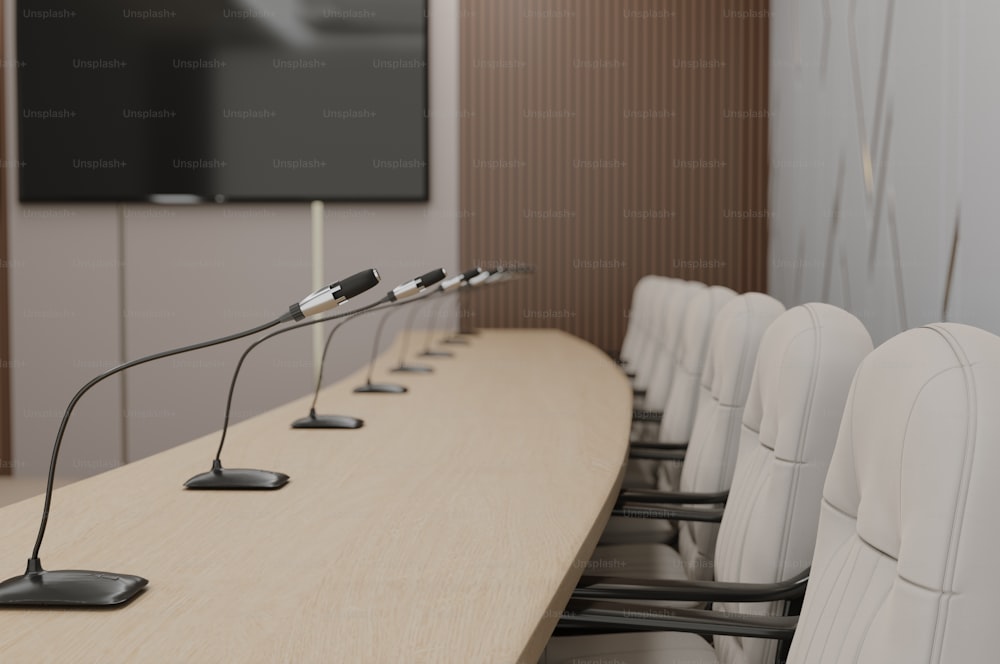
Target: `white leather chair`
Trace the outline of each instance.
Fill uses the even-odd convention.
[[[684,351],[684,334],[685,326],[695,325],[699,328],[705,328],[704,320],[710,310],[710,305],[697,305],[694,309],[689,306],[699,294],[710,291],[718,298],[724,293],[731,298],[736,293],[722,287],[709,287],[704,283],[692,281],[683,281],[672,294],[666,313],[663,332],[661,350],[654,365],[643,404],[646,409],[664,412],[669,400],[678,366],[678,359]],[[689,312],[693,314],[697,312],[699,320],[689,321]],[[661,423],[656,423],[653,431],[658,431]]]
[[[737,296],[727,289],[712,287],[694,297],[686,310],[683,336],[679,345],[671,399],[664,413],[663,423],[668,431],[666,442],[688,442],[687,452],[677,454],[683,457],[678,485],[682,491],[715,492],[728,490],[735,462],[740,422],[760,341],[766,328],[785,310],[775,298],[759,293],[749,293]],[[677,532],[670,521],[612,516],[602,536],[601,544],[620,544],[644,542],[666,542],[673,539]],[[657,476],[650,474],[625,486],[653,486]],[[646,466],[650,471],[662,472],[662,464],[651,463]]]
[[[709,343],[712,323],[719,310],[737,294],[733,290],[720,286],[707,286],[699,282],[684,282],[682,288],[673,296],[668,313],[670,317],[665,329],[664,353],[656,367],[645,398],[646,408],[661,414],[656,421],[645,423],[647,430],[637,440],[688,443],[697,397],[697,386]],[[663,440],[664,429],[670,429],[670,435],[678,440]]]
[[[732,583],[772,583],[794,577],[808,567],[816,537],[821,488],[829,464],[852,377],[860,361],[872,350],[871,338],[857,317],[829,304],[813,303],[793,308],[780,316],[766,331],[760,347],[743,420],[737,464],[727,506],[722,516],[714,558],[714,579]],[[637,662],[716,662],[731,664],[763,664],[774,660],[777,644],[773,641],[719,635],[715,640],[715,650],[700,636],[682,633],[665,633],[654,636],[627,634],[553,638],[542,662],[618,661],[630,664]],[[683,553],[664,545],[645,544],[598,547],[594,557],[611,585],[628,577],[674,579],[704,578],[704,568],[712,569],[697,546],[683,546]],[[783,602],[739,603],[715,602],[713,609],[722,613],[737,612],[756,615],[776,615],[783,609]]]
[[[906,331],[885,343],[863,362],[853,385],[823,495],[819,529],[809,585],[788,661],[794,662],[881,664],[887,662],[979,663],[1000,661],[997,638],[1000,574],[996,561],[1000,540],[997,513],[1000,506],[1000,337],[966,325],[944,323]]]
[[[766,330],[786,310],[778,300],[760,293],[747,293],[732,305],[739,307],[731,318],[728,314],[732,309],[729,304],[720,314],[717,325],[713,330],[713,341],[702,378],[698,411],[681,472],[678,490],[700,494],[730,491],[737,462],[744,410],[761,341]],[[714,523],[682,520],[678,522],[678,549],[686,552],[688,578],[712,579],[716,541],[719,525]]]
[[[650,359],[646,371],[638,370],[633,384],[638,389],[644,389],[644,396],[636,399],[636,404],[641,410],[661,413],[660,420],[672,386],[675,369],[675,349],[679,341],[687,307],[694,295],[708,288],[704,283],[676,280],[660,285],[664,305],[659,318],[659,336],[653,344],[654,348],[646,354]],[[656,483],[658,463],[654,461],[638,460],[630,463],[622,485],[628,487],[653,487]],[[630,439],[640,441],[655,441],[658,434],[660,422],[637,421],[633,425]]]
[[[648,340],[650,332],[650,318],[653,306],[653,297],[655,293],[658,280],[666,278],[655,275],[646,275],[639,279],[634,287],[630,306],[628,323],[619,354],[619,361],[625,370],[634,374],[635,365],[644,345]]]

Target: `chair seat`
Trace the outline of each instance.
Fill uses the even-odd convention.
[[[622,483],[622,488],[647,489],[655,488],[657,484],[657,467],[659,462],[654,460],[642,459],[632,459],[627,462],[625,474]]]
[[[689,579],[682,559],[679,553],[669,545],[644,543],[601,546],[596,548],[588,566],[588,574],[592,575],[685,580]]]
[[[638,632],[633,633],[579,636],[575,637],[556,637],[551,639],[538,664],[593,664],[613,662],[617,664],[718,664],[718,660],[712,647],[705,639],[693,634],[677,632]]]
[[[675,461],[658,462],[656,470],[656,475],[655,486],[656,490],[664,492],[674,492],[680,490],[680,478],[683,462]]]
[[[599,546],[648,543],[667,543],[675,540],[677,532],[673,522],[663,519],[643,519],[620,516],[612,516],[609,520],[599,542]]]

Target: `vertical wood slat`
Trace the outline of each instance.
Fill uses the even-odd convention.
[[[0,369],[0,475],[10,475],[13,464],[11,458],[11,421],[10,368],[13,364],[10,357],[9,330],[8,267],[11,263],[7,243],[7,222],[8,197],[6,173],[0,169],[0,261],[4,261],[0,268],[0,361],[2,365]],[[0,67],[0,112],[0,127],[6,127],[6,67]],[[5,133],[0,132],[0,157],[7,165],[13,162],[8,154]],[[0,12],[0,54],[5,55],[4,25],[2,12]]]
[[[768,137],[768,0],[684,2],[680,0],[630,0],[620,3],[579,0],[557,4],[547,0],[461,0],[461,263],[486,267],[529,265],[536,270],[532,278],[467,296],[463,303],[463,327],[559,327],[610,351],[618,348],[627,323],[626,313],[634,284],[644,274],[657,273],[725,285],[739,291],[766,290]],[[628,116],[635,112],[653,112],[653,117]]]

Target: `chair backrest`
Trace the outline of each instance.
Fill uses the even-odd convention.
[[[767,329],[762,340],[744,412],[737,464],[715,551],[715,578],[727,582],[768,583],[791,578],[810,566],[815,543],[823,483],[835,445],[852,378],[860,362],[872,349],[871,338],[862,323],[850,313],[828,304],[812,303],[788,309]],[[777,645],[774,641],[720,636],[714,641],[719,661],[725,664],[761,664],[773,662]],[[716,603],[713,608],[725,612],[774,614],[782,612],[783,602],[750,604]]]
[[[663,443],[689,443],[696,412],[700,380],[710,343],[712,326],[720,309],[737,296],[735,292],[722,286],[712,286],[696,292],[690,299],[681,319],[679,335],[673,349],[670,382],[662,409],[663,414],[656,430],[656,440]],[[659,462],[656,472],[657,486],[662,490],[677,490],[682,462]]]
[[[633,290],[626,332],[623,339],[619,355],[620,359],[627,368],[632,368],[647,337],[649,329],[649,318],[651,314],[652,302],[651,295],[655,292],[657,280],[663,278],[655,275],[645,275],[638,280]]]
[[[643,315],[645,333],[641,348],[637,349],[637,358],[633,367],[635,375],[633,385],[638,389],[647,389],[663,346],[663,339],[668,312],[673,297],[686,282],[676,279],[664,277],[655,277],[653,282],[646,292],[649,304],[642,308],[649,313]]]
[[[742,417],[761,340],[766,330],[786,309],[779,301],[763,293],[746,293],[731,300],[720,309],[712,326],[710,342],[698,387],[697,407],[689,444],[681,470],[678,487],[682,491],[703,493],[724,491],[730,489],[739,446]],[[713,578],[714,555],[718,524],[681,521],[678,530],[678,548],[690,579],[707,579]]]
[[[788,662],[881,664],[885,662],[969,663],[997,661],[997,602],[1000,597],[1000,578],[995,557],[1000,541],[997,515],[1000,495],[1000,337],[967,325],[941,323],[906,331],[884,343],[863,362],[856,375],[824,489],[819,530],[805,601]]]
[[[675,350],[680,340],[688,306],[692,298],[698,293],[708,288],[704,283],[692,281],[680,281],[674,285],[669,295],[669,300],[665,309],[661,325],[660,345],[647,386],[647,391],[644,403],[646,409],[663,411],[667,403],[676,365]]]
[[[680,321],[680,333],[673,349],[673,366],[670,384],[659,427],[659,443],[682,443],[689,442],[698,400],[698,390],[710,343],[712,327],[719,311],[737,295],[733,290],[721,286],[710,286],[694,294],[689,301]]]

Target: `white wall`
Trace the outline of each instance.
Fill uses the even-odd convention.
[[[1000,238],[993,202],[1000,171],[995,155],[1000,147],[1000,131],[995,120],[1000,97],[996,67],[1000,50],[995,37],[1000,5],[937,0],[820,0],[803,4],[793,0],[771,0],[771,221],[769,282],[772,293],[789,305],[823,298],[840,159],[844,173],[827,300],[850,309],[865,322],[877,343],[913,325],[941,320],[956,209],[961,207],[961,230],[948,319],[974,324],[1000,334],[1000,311],[993,293],[1000,270],[995,254]],[[894,242],[888,215],[894,199],[898,243]],[[865,153],[871,154],[871,178],[865,178]]]
[[[18,204],[16,169],[6,169],[8,191],[15,192],[9,208],[13,456],[16,475],[44,473],[59,420],[72,394],[91,377],[125,359],[241,330],[273,318],[311,290],[310,210],[308,203],[292,204],[170,207],[128,204],[122,208],[104,204],[56,206]],[[324,231],[325,271],[331,281],[367,267],[377,267],[384,276],[377,293],[436,266],[458,269],[458,0],[429,0],[430,201],[422,204],[327,204]],[[95,387],[79,405],[67,430],[59,475],[86,476],[156,452],[220,428],[229,376],[244,344],[238,343],[141,366]],[[312,388],[312,334],[304,330],[281,336],[251,355],[237,389],[234,410],[237,421],[306,393]],[[345,327],[327,372],[331,381],[367,361],[374,318]],[[16,80],[8,76],[6,94],[8,160],[16,160]],[[15,61],[15,2],[5,0],[5,62]],[[403,315],[392,318],[382,343],[388,345]],[[215,451],[206,449],[206,468]],[[340,412],[331,404],[324,411]]]

